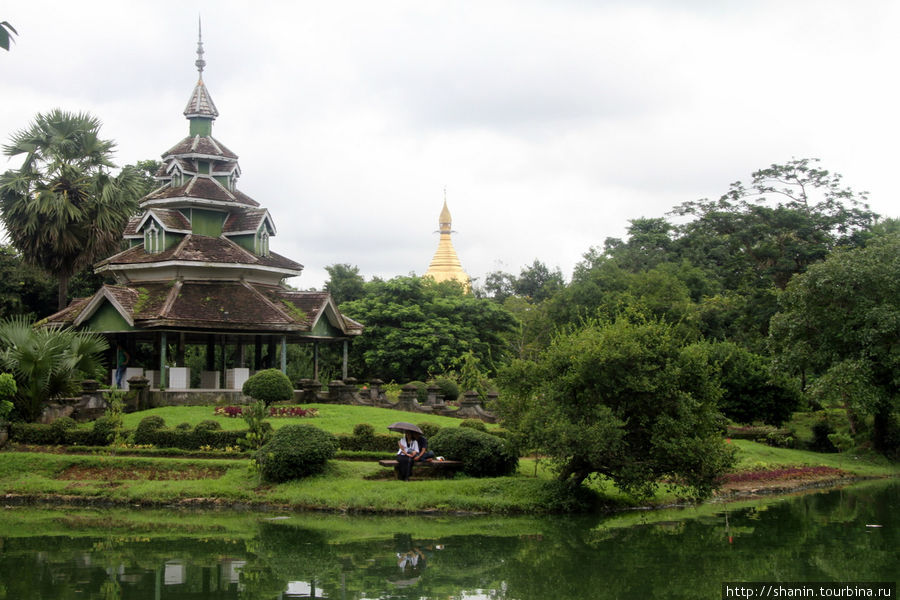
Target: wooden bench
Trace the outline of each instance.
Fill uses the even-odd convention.
[[[454,473],[463,467],[462,461],[448,460],[440,461],[436,460],[430,461],[418,461],[414,463],[413,470],[423,467],[434,469],[436,471],[445,471],[448,473]],[[380,466],[393,468],[396,474],[399,478],[399,462],[395,459],[383,459],[378,461]]]

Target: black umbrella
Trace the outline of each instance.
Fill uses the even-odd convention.
[[[424,432],[417,426],[413,424],[406,422],[396,422],[386,427],[392,431],[404,432],[408,431],[420,434]]]

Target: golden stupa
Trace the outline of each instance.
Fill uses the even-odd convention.
[[[462,284],[468,292],[470,288],[470,278],[463,269],[451,240],[451,217],[445,197],[443,207],[439,217],[440,237],[439,243],[425,276],[432,277],[436,282],[451,281],[456,281]]]

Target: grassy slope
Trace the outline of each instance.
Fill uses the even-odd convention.
[[[176,469],[196,465],[196,459],[61,455],[3,452],[0,456],[0,492],[10,494],[44,495],[51,494],[108,498],[121,502],[147,501],[169,503],[192,498],[217,498],[226,502],[282,504],[294,507],[358,511],[460,511],[506,513],[540,513],[549,501],[546,483],[552,476],[545,461],[522,460],[517,476],[504,478],[400,481],[376,478],[386,472],[374,462],[332,461],[323,475],[275,486],[261,485],[245,460],[204,460],[202,464],[221,467],[226,472],[217,479],[142,481],[67,480],[57,479],[58,474],[73,465],[101,468],[112,465],[131,468]],[[733,440],[738,450],[738,470],[755,470],[795,465],[832,466],[863,476],[898,476],[900,468],[880,458],[822,454],[775,448],[749,441]],[[460,420],[376,408],[320,404],[318,417],[309,419],[271,419],[275,427],[294,422],[305,422],[335,433],[350,433],[356,423],[370,423],[383,432],[392,421],[434,422],[444,426],[458,426]],[[133,427],[147,414],[159,414],[172,426],[185,422],[195,424],[206,419],[215,419],[228,429],[243,428],[243,420],[214,416],[212,407],[169,407],[126,415],[126,427]],[[593,482],[610,507],[635,503],[609,483]],[[654,503],[665,504],[678,499],[674,493],[663,487],[654,499]]]
[[[351,433],[355,424],[366,423],[373,425],[377,433],[388,433],[387,426],[396,421],[406,421],[414,423],[430,422],[445,427],[458,426],[461,420],[457,418],[406,412],[374,407],[327,404],[307,404],[303,408],[317,408],[318,417],[301,419],[291,418],[274,418],[269,420],[276,429],[288,423],[307,423],[333,433]],[[168,426],[173,427],[181,423],[188,423],[193,426],[204,420],[214,420],[219,422],[224,430],[237,430],[246,429],[246,425],[242,418],[233,418],[214,414],[214,406],[190,406],[186,407],[163,407],[124,415],[124,426],[133,430],[145,416],[157,415],[163,418]],[[497,425],[488,425],[490,429]]]

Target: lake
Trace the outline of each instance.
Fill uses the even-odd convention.
[[[339,600],[386,599],[580,599],[719,598],[723,581],[839,582],[896,581],[900,540],[900,481],[866,482],[839,490],[724,505],[584,517],[483,517],[461,516],[372,517],[323,514],[222,511],[155,511],[112,509],[6,507],[0,516],[0,600],[98,599],[199,600],[326,598]]]

